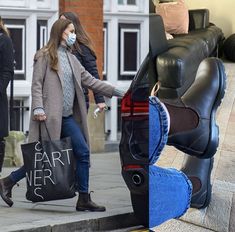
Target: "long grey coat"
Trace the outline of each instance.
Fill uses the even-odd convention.
[[[39,122],[33,120],[33,110],[38,107],[44,108],[47,117],[46,124],[52,139],[60,139],[62,119],[63,97],[63,92],[62,88],[63,84],[63,74],[59,65],[57,73],[50,68],[50,63],[49,56],[39,50],[35,55],[32,85],[32,99],[31,116],[29,130],[29,142],[39,141]],[[89,74],[80,63],[74,55],[67,51],[69,61],[71,65],[75,80],[75,89],[76,93],[73,110],[73,114],[75,119],[80,125],[88,145],[89,143],[89,138],[87,120],[87,109],[84,94],[82,89],[82,85],[94,91],[110,98],[113,96],[114,87],[101,81],[96,79]],[[45,129],[42,125],[42,139],[48,139]]]

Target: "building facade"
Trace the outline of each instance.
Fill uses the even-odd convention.
[[[103,45],[103,0],[98,0],[90,4],[90,2],[86,0],[75,0],[71,1],[59,0],[0,0],[0,14],[10,32],[15,52],[15,64],[14,87],[14,96],[13,111],[11,114],[11,129],[22,131],[27,134],[29,126],[29,122],[31,99],[31,87],[33,67],[33,58],[36,51],[45,45],[48,40],[50,31],[52,25],[58,18],[59,12],[68,11],[72,11],[78,14],[83,25],[93,41],[93,45],[96,52],[98,69],[102,77]],[[102,127],[102,136],[104,139],[104,130]],[[8,95],[10,98],[10,85],[8,91]],[[93,137],[100,137],[96,135]]]
[[[48,40],[51,26],[58,17],[60,12],[67,11],[72,11],[77,13],[85,29],[91,38],[96,52],[98,70],[100,75],[103,79],[124,90],[127,90],[142,61],[148,52],[148,32],[149,28],[148,17],[148,1],[144,0],[97,0],[92,2],[85,0],[75,0],[71,1],[61,0],[0,0],[0,14],[10,31],[14,46],[15,52],[14,100],[14,108],[12,116],[13,130],[21,130],[27,134],[29,123],[31,96],[31,86],[33,67],[33,58],[36,51],[44,45]],[[100,143],[98,150],[102,150],[103,144],[105,139],[109,141],[117,141],[120,128],[120,100],[115,98],[106,100],[110,110],[105,113],[105,124],[92,120],[89,121],[90,127],[91,140],[95,146]],[[8,91],[9,96],[11,91]]]
[[[104,79],[121,89],[126,90],[128,89],[132,80],[137,72],[141,63],[149,51],[149,6],[148,1],[144,0],[104,0],[104,58],[103,73]],[[106,99],[111,109],[106,113],[105,122],[105,132],[107,136],[107,140],[114,141],[119,140],[118,136],[120,129],[120,100],[114,98],[110,100]]]
[[[29,123],[31,96],[31,86],[33,67],[33,59],[35,52],[45,44],[49,37],[49,32],[52,25],[58,17],[58,0],[0,0],[0,14],[10,32],[13,43],[15,58],[14,92],[13,112],[11,115],[12,123],[11,128],[14,130],[18,130],[23,131],[27,134]],[[10,86],[8,89],[8,95],[10,95]]]

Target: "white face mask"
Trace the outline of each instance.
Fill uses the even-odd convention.
[[[76,34],[74,33],[69,33],[66,39],[66,44],[69,46],[71,46],[75,43],[76,39]]]

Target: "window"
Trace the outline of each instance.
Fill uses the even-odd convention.
[[[124,3],[124,0],[118,0],[118,4],[121,5],[125,4]]]
[[[136,5],[136,0],[118,0],[118,4],[121,5]]]
[[[24,80],[25,78],[25,53],[26,55],[25,46],[25,20],[21,20],[8,19],[4,20],[7,28],[9,29],[11,38],[13,43],[14,52],[15,66],[15,72],[14,79],[20,80]]]
[[[45,44],[46,46],[47,40],[47,21],[45,20],[38,20],[37,23],[37,50],[38,50],[44,46]]]
[[[139,67],[140,47],[140,25],[138,24],[119,24],[119,58],[120,56],[119,63],[119,80],[132,80],[134,76],[137,72]]]
[[[118,11],[123,12],[140,12],[141,10],[141,5],[140,3],[147,0],[141,0],[142,1],[138,0],[118,0],[117,9]]]
[[[107,47],[108,49],[107,45],[108,47],[107,40],[107,23],[104,23],[103,34],[103,36],[104,40],[103,38],[104,46],[103,44],[104,49],[103,56],[103,80],[107,80]]]
[[[136,0],[127,0],[127,5],[136,5]]]
[[[133,74],[133,72],[136,73],[138,64],[138,39],[139,35],[138,37],[139,30],[135,29],[121,29],[121,74]]]

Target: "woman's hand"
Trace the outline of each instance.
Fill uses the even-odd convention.
[[[46,118],[46,114],[38,114],[33,116],[33,120],[38,121],[45,121],[47,117]]]
[[[98,103],[97,105],[100,111],[101,112],[105,110],[107,110],[107,105],[104,103]]]
[[[38,121],[45,121],[47,117],[46,116],[44,109],[40,107],[36,108],[35,108],[33,112],[34,116],[33,115],[33,120]]]

